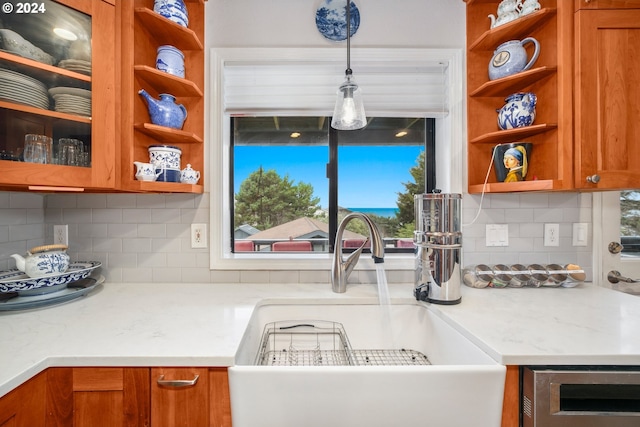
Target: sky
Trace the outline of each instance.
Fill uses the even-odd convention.
[[[417,164],[418,154],[423,150],[423,146],[341,146],[339,150],[339,205],[348,208],[396,208],[397,193],[406,191],[403,183],[414,181],[408,170]],[[302,182],[311,184],[314,189],[314,195],[321,198],[321,207],[326,208],[328,204],[328,180],[326,176],[326,165],[328,161],[328,148],[324,146],[305,147],[301,146],[235,146],[235,171],[234,192],[238,192],[241,182],[261,166],[266,170],[273,169],[281,176],[288,174],[295,184]]]

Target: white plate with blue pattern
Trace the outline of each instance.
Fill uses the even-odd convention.
[[[12,294],[3,294],[5,295],[12,295],[6,299],[2,299],[2,295],[0,295],[0,312],[5,311],[12,311],[39,308],[55,305],[70,301],[86,295],[91,292],[105,281],[105,277],[97,273],[89,277],[85,278],[69,284],[64,289],[53,292],[37,295],[22,296],[20,292],[18,295]]]
[[[52,289],[57,289],[62,288],[68,284],[87,277],[97,268],[102,266],[101,262],[94,261],[88,261],[84,262],[72,262],[64,273],[61,273],[43,277],[29,277],[23,272],[17,269],[13,269],[0,272],[0,293],[13,292],[23,292],[45,287],[52,287]]]
[[[346,40],[347,29],[346,20],[346,8],[347,0],[324,0],[316,12],[316,25],[320,33],[326,38],[332,41],[342,41]],[[353,38],[359,27],[360,23],[360,13],[355,3],[351,0],[350,5],[350,34]]]

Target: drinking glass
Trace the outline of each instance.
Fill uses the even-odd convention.
[[[73,166],[83,166],[83,142],[79,140],[70,138],[60,138],[58,142],[58,156],[59,164]]]
[[[25,134],[24,161],[28,162],[44,164],[51,163],[53,158],[52,153],[52,138],[45,135],[31,134]]]

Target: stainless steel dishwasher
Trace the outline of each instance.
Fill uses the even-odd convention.
[[[522,371],[521,426],[526,427],[634,427],[640,426],[640,366],[571,366],[565,367],[553,366],[537,367],[524,367]]]

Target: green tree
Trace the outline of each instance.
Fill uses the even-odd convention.
[[[416,160],[417,164],[409,170],[415,182],[406,182],[402,184],[405,186],[406,191],[402,193],[398,193],[397,204],[399,210],[396,216],[398,222],[396,232],[398,237],[412,237],[414,228],[414,194],[421,194],[425,192],[425,151],[422,151]]]
[[[313,217],[316,211],[320,209],[320,198],[313,196],[314,191],[312,185],[302,182],[296,184],[286,175],[282,177],[274,170],[264,170],[261,165],[258,170],[251,173],[241,184],[238,192],[235,196],[235,215],[234,220],[236,225],[247,224],[262,230],[276,226],[301,217]]]

